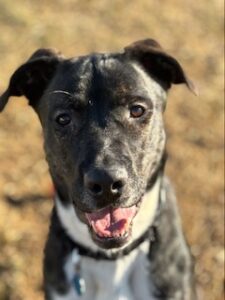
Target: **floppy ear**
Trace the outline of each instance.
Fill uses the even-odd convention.
[[[194,84],[188,79],[183,69],[176,59],[166,53],[156,41],[152,39],[148,39],[135,42],[129,46],[125,47],[125,55],[129,58],[138,61],[142,66],[147,73],[156,78],[167,91],[171,86],[171,84],[178,84],[185,83],[190,90],[195,94],[197,94]]]
[[[48,84],[53,77],[56,70],[60,62],[64,59],[59,53],[52,49],[39,49],[31,56],[29,60],[17,69],[11,77],[8,89],[6,90],[0,98],[0,112],[3,110],[8,101],[10,96],[25,96],[29,100],[29,104],[35,107],[35,106],[42,95]]]

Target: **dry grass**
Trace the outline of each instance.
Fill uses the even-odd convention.
[[[160,43],[180,60],[190,76],[194,79],[200,90],[200,95],[197,99],[181,86],[171,91],[165,118],[169,135],[168,148],[170,156],[166,172],[171,176],[176,187],[185,230],[187,237],[196,260],[196,273],[198,282],[201,289],[202,299],[215,300],[223,300],[224,269],[223,188],[224,177],[223,168],[224,164],[223,151],[223,74],[224,70],[223,49],[223,1],[165,0],[114,1],[98,0],[77,1],[73,0],[24,1],[0,0],[0,26],[1,30],[0,49],[0,91],[4,90],[11,74],[20,63],[27,59],[36,48],[53,46],[58,48],[68,56],[72,56],[93,51],[111,51],[118,50],[135,40],[146,37],[156,38]],[[41,280],[42,251],[47,232],[49,216],[52,204],[51,200],[40,203],[33,203],[21,208],[10,207],[3,199],[3,193],[10,193],[18,196],[35,192],[48,193],[50,180],[42,149],[41,128],[34,113],[26,104],[25,100],[12,99],[7,108],[0,117],[0,277],[0,300],[21,300],[42,299]]]

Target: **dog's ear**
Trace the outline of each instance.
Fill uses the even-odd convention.
[[[185,83],[190,90],[195,94],[198,94],[194,85],[187,77],[183,69],[176,59],[171,56],[162,49],[158,42],[152,39],[147,39],[135,42],[129,46],[125,47],[125,54],[128,58],[139,62],[146,72],[158,80],[161,84],[166,90],[170,88],[172,84],[178,84]]]
[[[48,84],[53,77],[56,70],[59,64],[63,59],[62,55],[55,50],[51,49],[39,49],[31,56],[27,62],[22,65],[16,70],[12,76],[7,90],[3,94],[0,98],[0,112],[3,110],[8,101],[10,96],[25,96],[29,100],[29,104],[34,107],[42,95]]]

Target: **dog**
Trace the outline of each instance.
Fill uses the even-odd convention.
[[[43,130],[46,157],[56,193],[49,234],[45,249],[44,268],[44,288],[46,300],[149,300],[156,299],[191,300],[195,299],[195,287],[192,258],[183,234],[175,197],[169,181],[163,172],[166,155],[165,147],[166,137],[163,122],[163,115],[166,105],[167,94],[172,84],[185,84],[195,94],[195,88],[176,59],[163,50],[159,43],[152,39],[138,41],[126,47],[123,52],[106,54],[99,53],[67,59],[57,51],[50,49],[38,49],[28,61],[18,68],[12,76],[8,88],[0,98],[0,111],[2,111],[11,96],[25,96],[39,117]]]

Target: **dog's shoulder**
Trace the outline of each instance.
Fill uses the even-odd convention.
[[[191,294],[194,289],[190,290],[190,286],[193,286],[193,279],[191,275],[193,267],[190,252],[182,232],[182,226],[179,214],[175,193],[169,179],[165,176],[164,176],[161,187],[161,200],[160,208],[153,227],[154,236],[154,240],[151,244],[151,249],[148,256],[150,261],[150,270],[151,278],[156,288],[156,295],[162,297],[172,295],[173,299],[181,299],[183,295],[190,295],[190,299],[196,299]]]
[[[62,293],[66,293],[69,287],[63,268],[64,264],[66,258],[72,250],[72,245],[71,241],[66,234],[62,227],[57,215],[55,207],[53,209],[51,219],[51,223],[47,241],[44,251],[44,281],[47,282],[56,289],[57,292]],[[47,294],[50,292],[45,289],[45,293]]]

